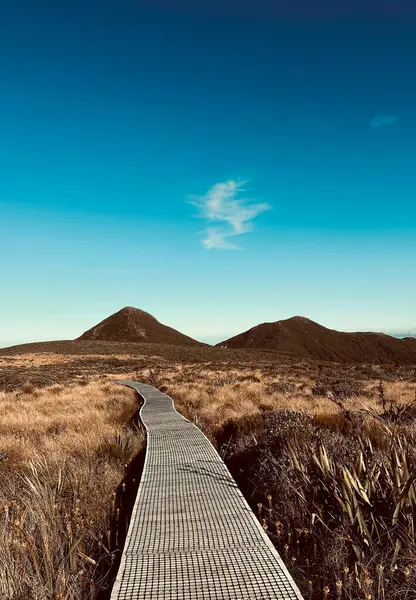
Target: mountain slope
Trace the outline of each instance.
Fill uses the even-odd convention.
[[[416,342],[411,338],[401,340],[382,333],[346,333],[332,330],[304,317],[292,317],[292,318],[271,323],[263,323],[216,345],[229,348],[256,348],[271,349],[291,354],[299,357],[342,362],[374,362],[393,363],[397,362],[416,363]]]
[[[81,335],[78,340],[114,341],[121,342],[144,342],[190,346],[200,346],[205,345],[183,334],[172,328],[162,324],[154,317],[148,313],[139,309],[131,307],[126,307],[105,319]]]

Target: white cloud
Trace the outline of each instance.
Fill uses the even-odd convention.
[[[227,225],[220,227],[207,227],[203,244],[207,249],[237,249],[238,247],[229,239],[252,230],[252,222],[257,215],[271,207],[265,203],[257,204],[252,202],[247,198],[237,196],[245,191],[244,186],[246,182],[229,181],[217,183],[203,196],[192,199],[191,203],[198,207],[200,211],[199,217],[206,219],[210,223],[222,223]]]
[[[235,234],[231,233],[212,228],[208,228],[204,231],[206,236],[203,240],[202,243],[206,249],[237,249],[237,246],[231,242],[228,241],[227,238]]]
[[[374,128],[378,128],[388,126],[394,125],[399,119],[399,114],[386,114],[378,113],[370,122],[370,127]]]

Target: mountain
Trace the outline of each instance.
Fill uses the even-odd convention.
[[[372,363],[378,362],[387,363],[403,362],[416,364],[416,338],[399,339],[382,333],[359,332],[355,333],[347,333],[329,329],[305,317],[296,316],[288,319],[270,323],[263,323],[216,345],[231,348],[257,348],[277,350],[302,358],[316,359],[326,361]]]
[[[119,342],[144,342],[179,345],[186,346],[202,346],[203,344],[181,333],[176,330],[161,323],[149,313],[133,307],[125,307],[102,321],[81,335],[78,340],[116,341]]]

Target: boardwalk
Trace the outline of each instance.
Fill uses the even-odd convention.
[[[302,597],[280,558],[249,507],[222,460],[204,434],[175,410],[171,399],[151,386],[133,382],[122,382],[135,388],[146,401],[140,413],[147,430],[147,450],[145,464],[119,571],[110,600],[298,600]]]

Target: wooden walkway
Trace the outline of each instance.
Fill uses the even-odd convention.
[[[126,381],[120,382],[135,388],[145,401],[141,411],[141,417],[147,431],[147,447],[144,468],[116,581],[110,600],[302,600],[300,593],[279,556],[248,505],[221,458],[204,434],[175,410],[172,399],[149,385]]]

